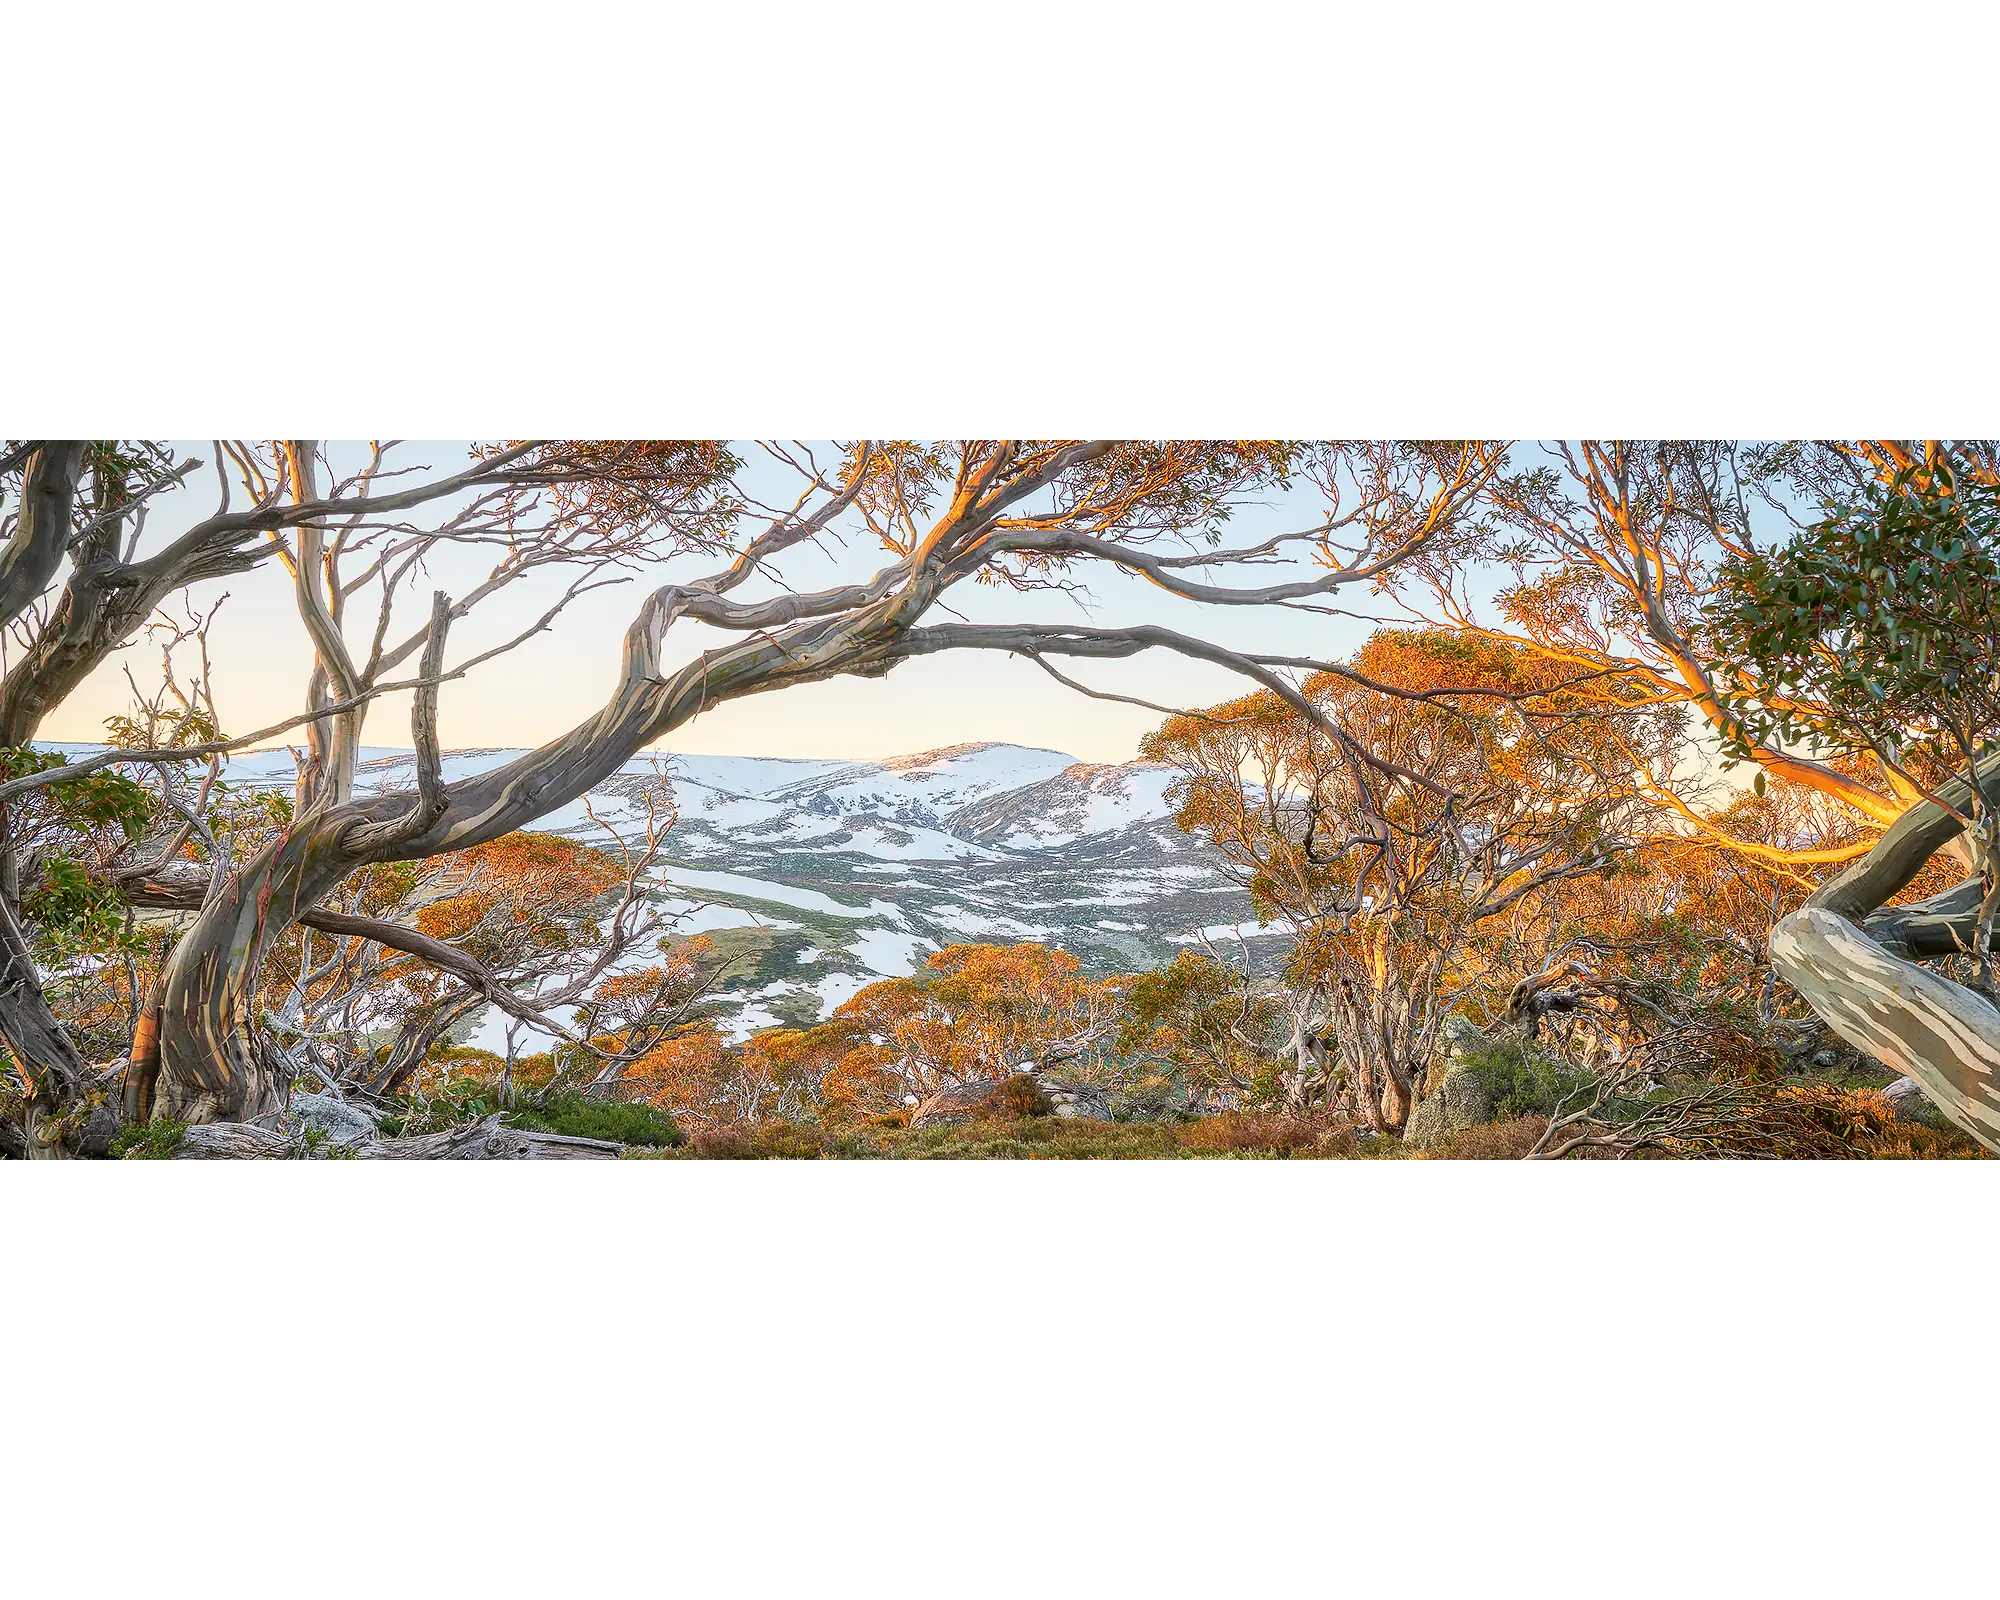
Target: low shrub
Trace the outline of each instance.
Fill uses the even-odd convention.
[[[1106,1103],[1115,1120],[1171,1120],[1187,1115],[1188,1093],[1184,1087],[1165,1075],[1154,1074],[1143,1077],[1123,1088],[1112,1088],[1105,1095]]]
[[[1351,1154],[1354,1138],[1352,1127],[1273,1113],[1228,1112],[1197,1119],[1178,1128],[1178,1144],[1192,1152],[1223,1154],[1254,1152],[1280,1156],[1327,1151],[1342,1143]]]
[[[819,1159],[822,1153],[822,1135],[819,1130],[788,1123],[779,1122],[764,1124],[733,1124],[696,1132],[688,1145],[688,1154],[698,1159],[735,1160],[779,1159],[802,1160]]]
[[[1493,1102],[1495,1122],[1507,1122],[1531,1115],[1550,1115],[1565,1095],[1578,1089],[1584,1082],[1582,1075],[1516,1039],[1479,1040],[1460,1051],[1456,1061],[1477,1074]]]
[[[1159,1124],[1110,1122],[1084,1118],[1050,1117],[1000,1122],[976,1122],[956,1128],[930,1129],[890,1136],[884,1142],[884,1154],[893,1159],[936,1160],[1103,1160],[1170,1159],[1179,1154],[1173,1126]]]
[[[684,1159],[995,1160],[1327,1159],[1394,1153],[1395,1140],[1370,1141],[1388,1149],[1363,1151],[1352,1129],[1343,1124],[1252,1113],[1230,1113],[1186,1123],[1124,1123],[1062,1117],[984,1118],[955,1126],[914,1130],[892,1127],[854,1127],[824,1130],[793,1124],[734,1125],[697,1132],[680,1149],[658,1153]]]
[[[1872,1089],[1849,1089],[1811,1083],[1780,1088],[1772,1098],[1785,1115],[1777,1153],[1802,1159],[1982,1159],[1986,1153],[1968,1136],[1958,1130],[1899,1120],[1885,1096]]]
[[[610,1141],[622,1144],[655,1147],[673,1147],[684,1143],[685,1135],[670,1115],[642,1102],[591,1100],[578,1093],[548,1097],[510,1113],[508,1123],[523,1130]]]
[[[421,1087],[379,1118],[379,1127],[385,1137],[408,1137],[438,1132],[475,1121],[504,1109],[496,1097],[484,1089],[462,1080],[427,1094]]]
[[[496,1076],[504,1066],[504,1058],[491,1050],[475,1046],[445,1044],[433,1047],[426,1058],[427,1062],[458,1067],[469,1076],[484,1078]]]
[[[1519,1160],[1525,1157],[1548,1125],[1546,1113],[1532,1112],[1460,1131],[1421,1156],[1394,1137],[1367,1137],[1344,1122],[1235,1111],[1182,1123],[1123,1123],[1059,1117],[987,1118],[955,1126],[914,1130],[893,1126],[822,1128],[798,1124],[739,1124],[697,1132],[680,1146],[629,1149],[633,1158],[752,1160],[960,1160],[1367,1159]],[[1978,1158],[1984,1152],[1961,1134],[1894,1120],[1881,1096],[1809,1087],[1750,1090],[1738,1125],[1726,1141],[1710,1140],[1702,1151],[1642,1150],[1625,1159],[1668,1159],[1685,1154],[1894,1159]],[[1612,1148],[1576,1149],[1567,1160],[1620,1159]]]
[[[1989,1159],[1988,1153],[1966,1134],[1954,1128],[1942,1129],[1918,1123],[1899,1123],[1870,1139],[1859,1153],[1868,1159],[1914,1160],[1963,1159]]]
[[[188,1126],[185,1122],[161,1118],[144,1123],[127,1123],[120,1128],[110,1147],[110,1155],[116,1159],[173,1159],[184,1141]]]
[[[1048,1116],[1054,1107],[1030,1075],[1018,1074],[1006,1080],[984,1104],[982,1114],[995,1118],[1027,1118]]]

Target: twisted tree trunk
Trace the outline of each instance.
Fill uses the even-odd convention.
[[[1989,996],[1950,980],[1911,959],[1974,952],[1987,885],[1976,877],[1913,907],[1885,908],[1885,902],[1908,885],[1928,860],[1963,831],[1958,818],[1936,803],[1924,802],[1906,811],[1862,861],[1816,892],[1803,908],[1778,922],[1769,939],[1773,965],[1842,1039],[1916,1081],[1951,1121],[1988,1149],[2000,1154],[2000,1011]],[[1972,784],[1960,777],[1939,792],[1962,812],[1972,803]],[[1979,767],[1982,781],[2000,773],[2000,757],[1991,757]]]
[[[1415,1101],[1416,1081],[1430,1043],[1427,1029],[1421,1039],[1414,1034],[1408,997],[1385,990],[1371,991],[1345,977],[1335,987],[1331,1011],[1340,1060],[1345,1067],[1352,1110],[1366,1129],[1377,1134],[1402,1132]]]
[[[363,866],[456,852],[499,838],[572,801],[609,777],[638,751],[718,702],[765,689],[847,673],[888,670],[894,645],[925,600],[906,592],[845,616],[807,622],[775,638],[765,634],[709,652],[669,673],[660,658],[674,616],[699,607],[704,597],[670,586],[651,597],[627,634],[617,689],[601,712],[562,737],[500,768],[445,786],[439,779],[434,692],[419,692],[412,723],[418,746],[419,792],[375,796],[308,812],[234,873],[176,945],[163,976],[158,1013],[156,1114],[191,1122],[247,1122],[279,1108],[288,1088],[260,1049],[254,998],[264,958],[273,940]],[[422,677],[434,680],[444,631],[440,611]]]
[[[41,595],[60,567],[72,532],[72,512],[87,450],[86,440],[46,441],[29,457],[24,473],[20,513],[13,533],[0,555],[0,624],[9,623]]]

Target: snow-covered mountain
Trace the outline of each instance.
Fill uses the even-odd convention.
[[[664,762],[679,810],[664,878],[689,906],[688,924],[747,960],[736,988],[739,1028],[818,1020],[867,983],[913,970],[929,952],[949,943],[1038,941],[1060,945],[1096,972],[1135,970],[1169,960],[1197,931],[1254,930],[1247,899],[1208,848],[1175,828],[1167,800],[1170,769],[1150,763],[1090,766],[1061,752],[977,743],[873,762],[824,763],[685,755]],[[604,796],[635,802],[656,779],[654,762],[641,759],[609,782],[592,806],[609,822]],[[542,824],[588,837],[558,816]]]
[[[1167,798],[1171,769],[1151,763],[1088,765],[1060,752],[1000,744],[969,744],[878,761],[821,761],[685,755],[637,757],[588,796],[540,820],[537,827],[602,844],[606,825],[629,837],[645,833],[648,797],[669,783],[679,816],[669,836],[659,889],[685,932],[705,934],[736,961],[725,990],[734,1030],[817,1021],[870,981],[911,972],[931,951],[953,942],[1031,940],[1061,945],[1097,973],[1134,970],[1167,961],[1198,931],[1256,933],[1247,899],[1210,849],[1174,827]],[[289,788],[296,774],[291,755],[282,749],[234,756],[225,775],[234,781]],[[410,752],[367,750],[359,778],[367,790],[414,786]],[[506,763],[520,751],[471,749],[444,758],[448,781]]]

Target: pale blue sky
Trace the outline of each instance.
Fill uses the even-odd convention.
[[[958,743],[991,740],[1057,749],[1089,761],[1129,761],[1158,714],[1073,693],[1028,660],[969,650],[912,661],[880,679],[842,678],[723,703],[676,732],[662,748],[729,755],[876,758]],[[548,631],[441,691],[441,733],[449,748],[534,746],[563,732],[599,706],[612,686],[622,635],[643,596],[661,582],[711,572],[716,560],[699,555],[656,564],[573,602]],[[1182,601],[1115,569],[1090,570],[1088,599],[963,584],[947,598],[969,620],[1156,623],[1237,647],[1325,658],[1347,655],[1369,634],[1369,622],[1270,608],[1213,607]],[[301,711],[312,658],[282,566],[272,560],[255,572],[198,586],[192,598],[203,609],[227,594],[210,636],[218,703],[225,728],[234,735],[277,723]],[[1126,661],[1062,663],[1063,671],[1094,686],[1174,706],[1205,706],[1247,691],[1246,681],[1222,669],[1156,650]],[[131,705],[126,667],[148,688],[157,680],[157,650],[142,639],[111,659],[47,721],[44,738],[84,742],[101,738],[105,718]],[[554,570],[530,576],[483,603],[453,630],[449,660],[456,661],[515,636],[545,610],[568,581]],[[780,563],[784,579],[801,590],[867,575],[887,559],[864,532],[841,549],[790,551]],[[395,637],[421,626],[433,587],[465,595],[490,567],[491,553],[449,549],[399,602]],[[1318,489],[1305,485],[1236,513],[1231,536],[1246,542],[1313,521],[1324,508]],[[216,479],[208,466],[155,504],[145,543],[151,549],[215,508]],[[367,745],[408,747],[408,703],[405,695],[377,701],[364,734]],[[746,445],[751,494],[789,505],[797,481]],[[451,471],[468,459],[465,441],[400,446],[391,459]],[[1346,589],[1337,605],[1391,621],[1395,604],[1363,586]],[[674,658],[687,659],[724,636],[681,623]],[[362,445],[330,445],[336,470],[349,471],[366,459]],[[1475,577],[1481,596],[1490,595],[1506,575],[1493,569]],[[181,451],[211,461],[208,441],[184,441]],[[1251,582],[1275,582],[1284,569],[1261,566]],[[359,646],[373,613],[348,628]]]
[[[967,741],[994,740],[1058,749],[1091,761],[1128,761],[1157,714],[1073,694],[1029,662],[990,652],[962,652],[912,662],[877,680],[847,678],[751,697],[717,707],[678,731],[666,748],[722,754],[873,758]],[[716,563],[699,557],[648,568],[624,584],[583,596],[544,634],[442,690],[441,732],[448,747],[531,746],[553,737],[596,708],[612,685],[622,633],[647,590],[671,576],[694,577]],[[1338,619],[1191,604],[1115,571],[1091,574],[1092,617],[1071,598],[962,585],[950,597],[955,608],[974,620],[1151,621],[1238,646],[1343,655],[1366,637],[1366,626]],[[302,709],[311,658],[281,565],[270,561],[256,572],[198,587],[194,601],[204,607],[228,593],[211,635],[218,703],[226,729],[236,734],[278,722]],[[1246,690],[1246,683],[1223,670],[1153,651],[1132,661],[1065,665],[1065,671],[1096,686],[1174,705],[1206,705]],[[146,685],[157,679],[157,652],[141,641],[106,664],[49,719],[44,738],[83,741],[101,738],[104,719],[130,704],[125,665]],[[453,630],[452,660],[499,642],[530,623],[560,591],[563,581],[551,574],[533,576],[486,602]],[[858,541],[832,560],[812,550],[787,555],[782,571],[795,588],[875,569],[883,555]],[[148,546],[214,509],[217,485],[206,466],[185,488],[161,499],[148,529]],[[397,630],[419,625],[432,587],[463,594],[486,567],[473,553],[452,552],[401,605]],[[1234,527],[1257,536],[1311,520],[1322,502],[1307,488],[1280,502],[1239,512]],[[385,697],[369,715],[366,744],[408,746],[408,700]],[[466,459],[464,442],[404,445],[397,457],[449,470]],[[717,634],[682,624],[684,656],[716,642]],[[358,447],[335,445],[337,467],[358,460]],[[211,445],[188,440],[181,449],[209,461]],[[1350,592],[1348,603],[1365,609],[1371,601]],[[783,490],[776,475],[767,480],[774,498]]]

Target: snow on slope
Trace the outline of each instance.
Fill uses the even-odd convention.
[[[1137,762],[1121,765],[1070,764],[1055,775],[962,809],[956,817],[956,830],[969,837],[1013,850],[1058,848],[1090,835],[1103,834],[1163,819],[1171,814],[1166,795],[1175,771],[1164,764]]]
[[[872,763],[860,763],[771,792],[771,797],[817,813],[842,816],[858,814],[936,829],[946,829],[953,815],[968,805],[992,795],[1012,791],[1055,774],[1073,764],[1073,758],[1059,752],[988,743],[960,745]]]

